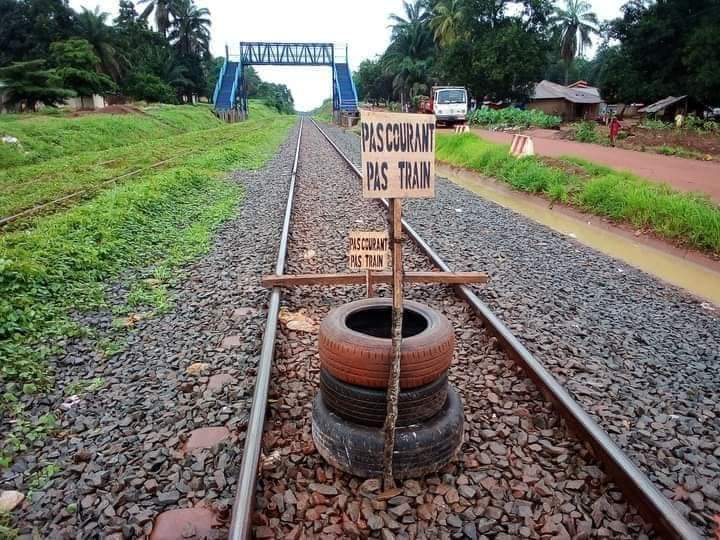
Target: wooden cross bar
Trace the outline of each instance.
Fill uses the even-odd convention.
[[[262,276],[262,286],[267,288],[280,287],[291,287],[317,285],[370,285],[383,283],[387,284],[392,283],[393,276],[392,272],[374,272],[370,273],[351,273],[317,274],[273,275]],[[480,284],[488,282],[489,278],[485,272],[439,272],[404,272],[403,283],[433,283],[453,285],[462,284]]]

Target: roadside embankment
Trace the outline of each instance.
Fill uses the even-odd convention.
[[[551,200],[565,203],[585,211],[631,225],[637,229],[651,231],[659,236],[715,255],[720,254],[720,208],[708,199],[698,195],[678,192],[666,185],[652,182],[626,172],[620,172],[580,160],[557,159],[549,162],[538,156],[517,159],[508,154],[508,146],[485,141],[473,134],[454,135],[437,134],[437,159],[449,164],[473,170],[507,183],[517,190],[541,194]]]

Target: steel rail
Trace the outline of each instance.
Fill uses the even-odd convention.
[[[251,537],[252,529],[252,515],[255,499],[255,491],[264,425],[270,376],[274,354],[282,287],[274,287],[271,293],[260,359],[258,364],[252,405],[236,492],[229,535],[229,540],[244,540]],[[303,127],[303,117],[301,116],[293,167],[288,192],[288,196],[275,269],[275,275],[283,275],[284,271],[293,206],[296,178]]]
[[[573,430],[591,446],[628,499],[634,503],[643,517],[655,526],[656,530],[665,537],[692,540],[701,538],[698,532],[658,490],[645,474],[637,467],[570,395],[546,368],[525,347],[468,285],[459,285],[455,287],[458,295],[469,303],[472,308],[502,345],[505,351],[525,372],[534,382],[545,398],[553,404]],[[441,271],[453,271],[407,221],[402,219],[403,228],[410,237]],[[312,118],[314,125],[360,179],[363,174]],[[388,208],[388,200],[382,199],[383,204]]]

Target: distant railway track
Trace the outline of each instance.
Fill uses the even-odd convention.
[[[58,207],[69,201],[81,198],[92,193],[103,187],[157,168],[198,151],[197,147],[181,152],[169,158],[157,161],[149,165],[101,180],[90,187],[77,190],[62,196],[4,217],[0,218],[0,230],[4,229],[26,218],[44,213],[51,208]],[[221,139],[215,143],[221,145],[235,138],[235,135]],[[118,159],[114,159],[97,164],[102,165],[114,163]],[[246,131],[245,133],[257,131],[262,128],[258,127]]]
[[[698,532],[657,489],[653,484],[570,395],[548,370],[535,358],[492,311],[467,285],[455,286],[456,293],[484,323],[488,331],[496,338],[502,349],[530,378],[543,396],[548,400],[581,440],[592,448],[594,453],[629,501],[633,503],[645,520],[654,526],[656,533],[664,537],[690,539],[699,538]],[[257,479],[264,434],[271,371],[275,354],[275,343],[278,332],[278,317],[282,295],[281,288],[275,287],[271,293],[260,358],[258,362],[252,409],[246,433],[242,462],[238,479],[229,536],[233,540],[249,538],[253,531],[253,509],[255,505]],[[303,133],[307,131],[307,123],[301,119],[275,270],[275,274],[282,275],[285,271],[290,229],[293,221],[294,200],[299,181],[297,177]],[[440,270],[451,271],[446,263],[407,221],[403,220],[404,231],[422,253]],[[316,122],[310,119],[313,126],[353,172],[358,177],[362,176],[360,171]],[[387,209],[389,203],[383,199],[382,204]]]

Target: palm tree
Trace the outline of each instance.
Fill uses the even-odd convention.
[[[80,36],[89,42],[93,47],[94,51],[100,60],[101,67],[103,72],[110,76],[116,81],[120,79],[122,72],[121,64],[125,64],[124,59],[115,48],[113,44],[114,40],[112,28],[106,24],[109,14],[105,12],[100,12],[98,7],[96,6],[93,12],[83,7],[81,12],[77,17],[78,28]]]
[[[211,21],[209,17],[210,13],[207,8],[199,8],[190,0],[175,0],[171,14],[173,18],[169,38],[182,55],[199,55],[209,51]]]
[[[439,0],[435,6],[431,14],[430,25],[434,32],[434,38],[437,43],[444,46],[450,45],[457,40],[464,37],[463,24],[466,19],[465,4],[465,0]]]
[[[405,13],[405,17],[393,13],[389,17],[393,24],[389,25],[392,29],[392,37],[393,39],[399,35],[407,32],[409,28],[416,27],[420,25],[424,25],[429,19],[429,14],[425,8],[425,0],[416,0],[412,3],[404,0],[403,5]]]
[[[148,4],[140,16],[142,19],[146,20],[153,11],[155,12],[155,20],[158,31],[165,36],[170,26],[170,16],[174,4],[174,0],[139,0],[138,4]]]
[[[582,53],[585,47],[592,45],[591,34],[598,33],[598,22],[597,15],[591,11],[591,6],[589,2],[582,0],[565,0],[565,8],[556,7],[554,13],[554,22],[556,26],[556,30],[560,35],[560,55],[566,65],[565,82],[567,86],[570,66],[577,55]]]

